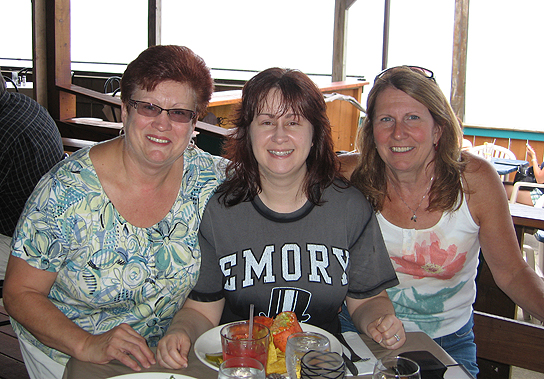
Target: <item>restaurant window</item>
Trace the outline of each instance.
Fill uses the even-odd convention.
[[[332,51],[334,12],[334,0],[278,0],[274,1],[236,0],[231,1],[217,0],[182,2],[175,0],[163,0],[162,28],[162,42],[166,44],[179,44],[188,46],[203,58],[210,68],[221,70],[247,70],[252,72],[242,76],[249,78],[258,71],[274,66],[298,69],[306,73],[325,75],[332,75]],[[185,16],[180,20],[180,13]],[[219,75],[218,70],[213,73]]]
[[[455,0],[391,0],[390,11],[390,27],[388,61],[387,68],[399,65],[414,65],[424,67],[433,71],[440,87],[448,99],[450,94]],[[363,73],[371,85],[376,75],[381,72],[382,64],[383,25],[384,13],[384,0],[357,0],[349,10],[347,68],[348,73],[359,72]],[[366,102],[366,96],[370,88],[366,88],[363,94],[363,102]]]
[[[499,127],[515,128],[538,131],[544,131],[544,124],[540,115],[533,116],[539,110],[544,102],[544,79],[540,72],[544,62],[544,56],[541,45],[544,38],[544,25],[541,18],[544,13],[544,2],[529,0],[508,1],[504,0],[496,0],[491,7],[486,1],[470,1],[468,49],[467,56],[466,105],[465,122],[471,124]]]
[[[122,73],[128,63],[134,59],[139,53],[147,47],[147,22],[148,0],[94,0],[90,2],[86,0],[71,0],[71,48],[72,70],[84,71],[115,72]]]

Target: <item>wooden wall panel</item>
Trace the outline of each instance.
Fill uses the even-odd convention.
[[[327,104],[327,114],[331,123],[333,137],[335,145],[335,151],[352,151],[355,147],[355,140],[360,118],[360,111],[353,105],[346,101],[336,100]],[[238,97],[234,96],[235,92],[231,94],[224,96],[218,93],[216,98],[211,100],[208,110],[216,116],[224,119],[224,123],[221,126],[228,129],[234,127],[231,122],[233,108],[239,103],[241,94],[238,90]],[[339,84],[334,83],[329,86],[321,88],[324,94],[331,93],[336,93],[352,97],[360,102],[363,89],[363,86],[369,84],[365,82],[359,82],[354,84],[339,83]]]

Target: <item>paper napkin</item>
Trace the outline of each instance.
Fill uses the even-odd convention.
[[[361,338],[356,332],[344,332],[343,335],[346,341],[356,353],[362,358],[371,358],[366,361],[353,362],[359,371],[358,375],[364,375],[373,373],[374,366],[377,360],[376,358]],[[344,347],[345,355],[351,358],[350,352]],[[346,367],[346,376],[352,376],[352,375]]]

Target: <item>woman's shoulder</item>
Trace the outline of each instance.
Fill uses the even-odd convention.
[[[89,151],[91,147],[85,147],[74,152],[70,155],[68,155],[60,161],[50,170],[49,174],[53,176],[62,175],[67,171],[69,172],[72,171],[79,172],[90,165],[92,166],[91,162],[89,158]]]
[[[480,183],[484,183],[488,182],[492,179],[499,178],[498,174],[496,170],[491,163],[491,162],[480,156],[472,154],[464,151],[462,157],[465,164],[464,168],[463,175],[469,185],[476,185]]]
[[[486,212],[489,207],[498,204],[507,202],[504,186],[496,170],[490,162],[483,158],[469,153],[464,153],[465,169],[463,172],[463,188],[467,197],[469,208],[472,214],[475,215],[480,211]]]
[[[194,147],[187,150],[184,155],[185,163],[187,168],[191,170],[197,169],[201,171],[208,171],[212,172],[216,174],[223,179],[225,174],[226,167],[228,162],[225,158],[218,156],[213,155],[200,149],[201,148]]]
[[[345,207],[349,209],[353,209],[356,211],[363,209],[370,209],[370,204],[367,199],[361,191],[352,185],[348,182],[343,180],[337,179],[332,186],[328,187],[327,196],[332,202],[336,202],[340,204],[345,204]]]
[[[42,180],[46,180],[54,182],[56,187],[62,187],[75,189],[80,186],[86,187],[85,191],[91,190],[96,191],[101,191],[101,185],[89,155],[89,151],[91,147],[85,147],[75,152],[71,155],[58,163]]]

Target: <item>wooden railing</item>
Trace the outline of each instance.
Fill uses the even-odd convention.
[[[65,139],[69,139],[71,145],[67,145],[67,151],[72,151],[78,147],[87,145],[93,141],[97,141],[112,138],[117,135],[123,124],[119,123],[92,119],[80,118],[76,118],[60,119],[56,121],[62,134]],[[56,87],[60,92],[64,92],[73,95],[85,97],[102,104],[111,106],[115,108],[121,108],[122,104],[121,99],[73,84],[67,85],[57,84]],[[218,126],[203,122],[197,120],[195,130],[200,134],[221,140],[229,133],[229,130]]]

